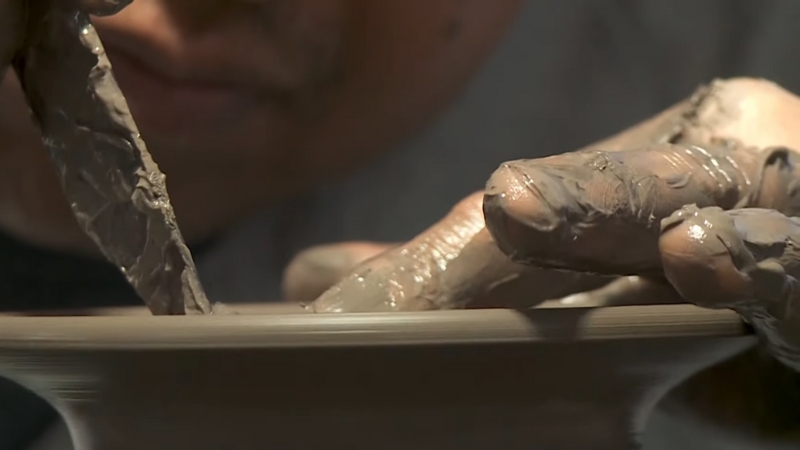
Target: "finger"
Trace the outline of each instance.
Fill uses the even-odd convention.
[[[698,91],[691,99],[668,110],[656,117],[581,152],[536,160],[517,161],[505,164],[494,174],[487,185],[486,211],[487,225],[501,249],[515,260],[543,266],[621,274],[648,273],[654,270],[649,264],[657,254],[656,246],[660,220],[682,205],[694,203],[701,206],[773,208],[790,215],[800,214],[800,197],[793,181],[800,178],[800,160],[795,152],[775,146],[758,151],[750,145],[800,145],[800,134],[794,124],[800,119],[800,99],[775,85],[761,80],[735,79],[730,81],[720,81]]]
[[[566,296],[578,295],[582,292],[593,292],[615,282],[615,277],[602,276],[570,271],[551,270],[528,266],[521,266],[518,272],[511,276],[491,283],[464,305],[468,308],[504,308],[525,309],[540,306],[544,301],[560,299]]]
[[[800,149],[800,135],[796,125],[800,120],[800,98],[769,80],[750,78],[732,78],[723,80],[717,80],[696,90],[693,95],[653,117],[604,140],[588,145],[585,149],[612,151],[627,150],[655,143],[700,143],[705,144],[735,140],[757,148],[779,146]]]
[[[701,209],[694,206],[686,206],[663,222],[663,231],[659,241],[662,263],[666,277],[684,299],[700,306],[711,308],[728,308],[736,310],[764,336],[779,359],[800,369],[800,287],[797,282],[800,271],[800,219],[788,217],[773,210],[759,209],[745,209],[726,211],[716,208]]]
[[[481,195],[475,194],[462,201],[442,220],[411,241],[378,256],[358,266],[354,271],[310,305],[311,309],[317,312],[352,312],[445,309],[453,305],[452,300],[461,286],[443,286],[443,272],[458,269],[449,263],[468,256],[476,250],[481,251],[486,248],[486,242],[480,231],[484,229],[480,207]],[[468,271],[478,273],[487,266],[476,259]],[[487,253],[487,264],[493,256]]]
[[[661,220],[683,205],[720,206],[729,210],[745,198],[743,188],[758,176],[758,161],[753,151],[742,146],[698,146],[662,144],[635,150],[614,152],[584,151],[535,160],[525,160],[506,163],[493,174],[487,185],[484,208],[488,228],[502,250],[514,260],[540,266],[609,274],[659,274],[657,245]]]
[[[558,303],[564,306],[581,307],[600,307],[623,306],[686,303],[671,285],[659,279],[652,279],[636,276],[619,277],[611,282],[599,288],[580,292],[559,299]]]
[[[310,309],[317,312],[405,311],[461,308],[469,305],[492,306],[531,306],[543,300],[565,295],[583,288],[592,288],[608,282],[607,278],[567,272],[554,273],[515,264],[499,251],[485,228],[481,209],[482,193],[476,193],[461,202],[442,220],[411,241],[366,261],[311,304]]]
[[[349,242],[314,247],[300,253],[291,261],[284,272],[283,281],[284,300],[299,302],[309,302],[315,299],[354,269],[360,263],[397,245],[389,244],[365,242]]]

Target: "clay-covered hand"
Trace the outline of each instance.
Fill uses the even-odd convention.
[[[371,242],[344,242],[313,247],[296,255],[284,271],[283,282],[283,300],[293,302],[311,302],[347,275],[362,262],[389,250],[397,245]]]
[[[544,267],[619,275],[641,275],[670,284],[684,300],[709,308],[732,308],[741,314],[764,337],[770,351],[784,363],[800,371],[800,218],[800,194],[800,135],[795,125],[800,119],[800,99],[764,81],[738,80],[715,83],[699,92],[675,119],[670,112],[650,123],[667,132],[648,144],[619,146],[602,143],[584,151],[541,159],[506,163],[489,179],[484,202],[485,221],[499,248],[516,262]]]
[[[498,249],[485,227],[482,210],[483,192],[478,192],[461,201],[446,217],[412,240],[401,245],[347,243],[315,248],[302,253],[289,265],[284,275],[284,297],[291,301],[310,301],[323,294],[308,307],[317,312],[360,312],[424,310],[492,306],[525,306],[605,284],[610,278],[601,276],[590,276],[573,272],[543,270],[514,263]]]
[[[46,0],[0,0],[0,80],[2,79],[15,54],[22,44],[24,37],[24,24],[26,4],[31,1],[48,1]],[[114,14],[130,4],[134,0],[49,0],[61,5],[71,3],[77,3],[81,9],[91,14],[98,15],[107,15]]]
[[[685,299],[707,307],[733,307],[769,336],[774,348],[789,354],[800,341],[800,324],[793,313],[796,258],[794,244],[800,237],[797,222],[786,217],[800,209],[796,186],[798,155],[793,149],[800,149],[800,99],[775,85],[764,80],[738,79],[716,82],[697,91],[691,98],[616,136],[573,153],[538,159],[505,163],[490,179],[485,194],[475,194],[462,201],[445,219],[411,241],[365,261],[309,306],[319,312],[437,309],[487,305],[526,306],[605,283],[609,278],[585,275],[591,273],[610,276],[639,275],[651,281],[640,283],[622,279],[634,290],[668,280]],[[596,291],[613,298],[625,290],[618,280],[614,288]]]

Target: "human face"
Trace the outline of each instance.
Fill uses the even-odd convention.
[[[117,77],[148,147],[168,177],[168,185],[183,232],[190,239],[206,236],[264,205],[291,196],[352,171],[423,124],[458,93],[502,37],[519,7],[520,0],[219,0],[138,0],[118,14],[94,19]],[[0,226],[40,244],[71,248],[84,244],[64,202],[44,152],[29,122],[18,83],[10,73],[0,88]]]

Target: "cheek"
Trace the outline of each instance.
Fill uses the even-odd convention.
[[[18,81],[12,73],[8,73],[0,86],[0,226],[20,237],[44,244],[60,247],[68,240],[83,239],[63,194],[47,151],[33,122]]]
[[[39,133],[34,125],[21,88],[14,74],[10,71],[0,85],[0,175],[0,183],[7,183],[7,179],[20,179],[25,174],[45,172],[44,179],[54,178],[46,150],[42,144]],[[38,184],[32,180],[31,183]]]
[[[379,2],[355,0],[348,4],[348,32],[343,58],[342,81],[330,95],[325,123],[321,124],[317,133],[298,136],[310,147],[319,147],[321,143],[336,143],[339,162],[360,158],[390,145],[421,127],[463,90],[467,83],[504,36],[518,10],[520,2],[516,0],[499,0],[490,2],[451,0],[434,0],[423,2],[410,2],[403,0],[384,0]]]

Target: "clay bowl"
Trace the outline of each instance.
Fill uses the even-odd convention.
[[[86,317],[0,317],[0,372],[49,400],[65,419],[77,450],[180,449],[488,449],[630,449],[650,409],[666,390],[691,374],[746,349],[754,343],[736,315],[727,311],[708,311],[685,305],[632,306],[597,309],[548,307],[522,312],[500,309],[419,313],[330,315],[303,314],[293,306],[234,307],[241,315],[200,317],[151,317],[143,309],[90,311]]]

